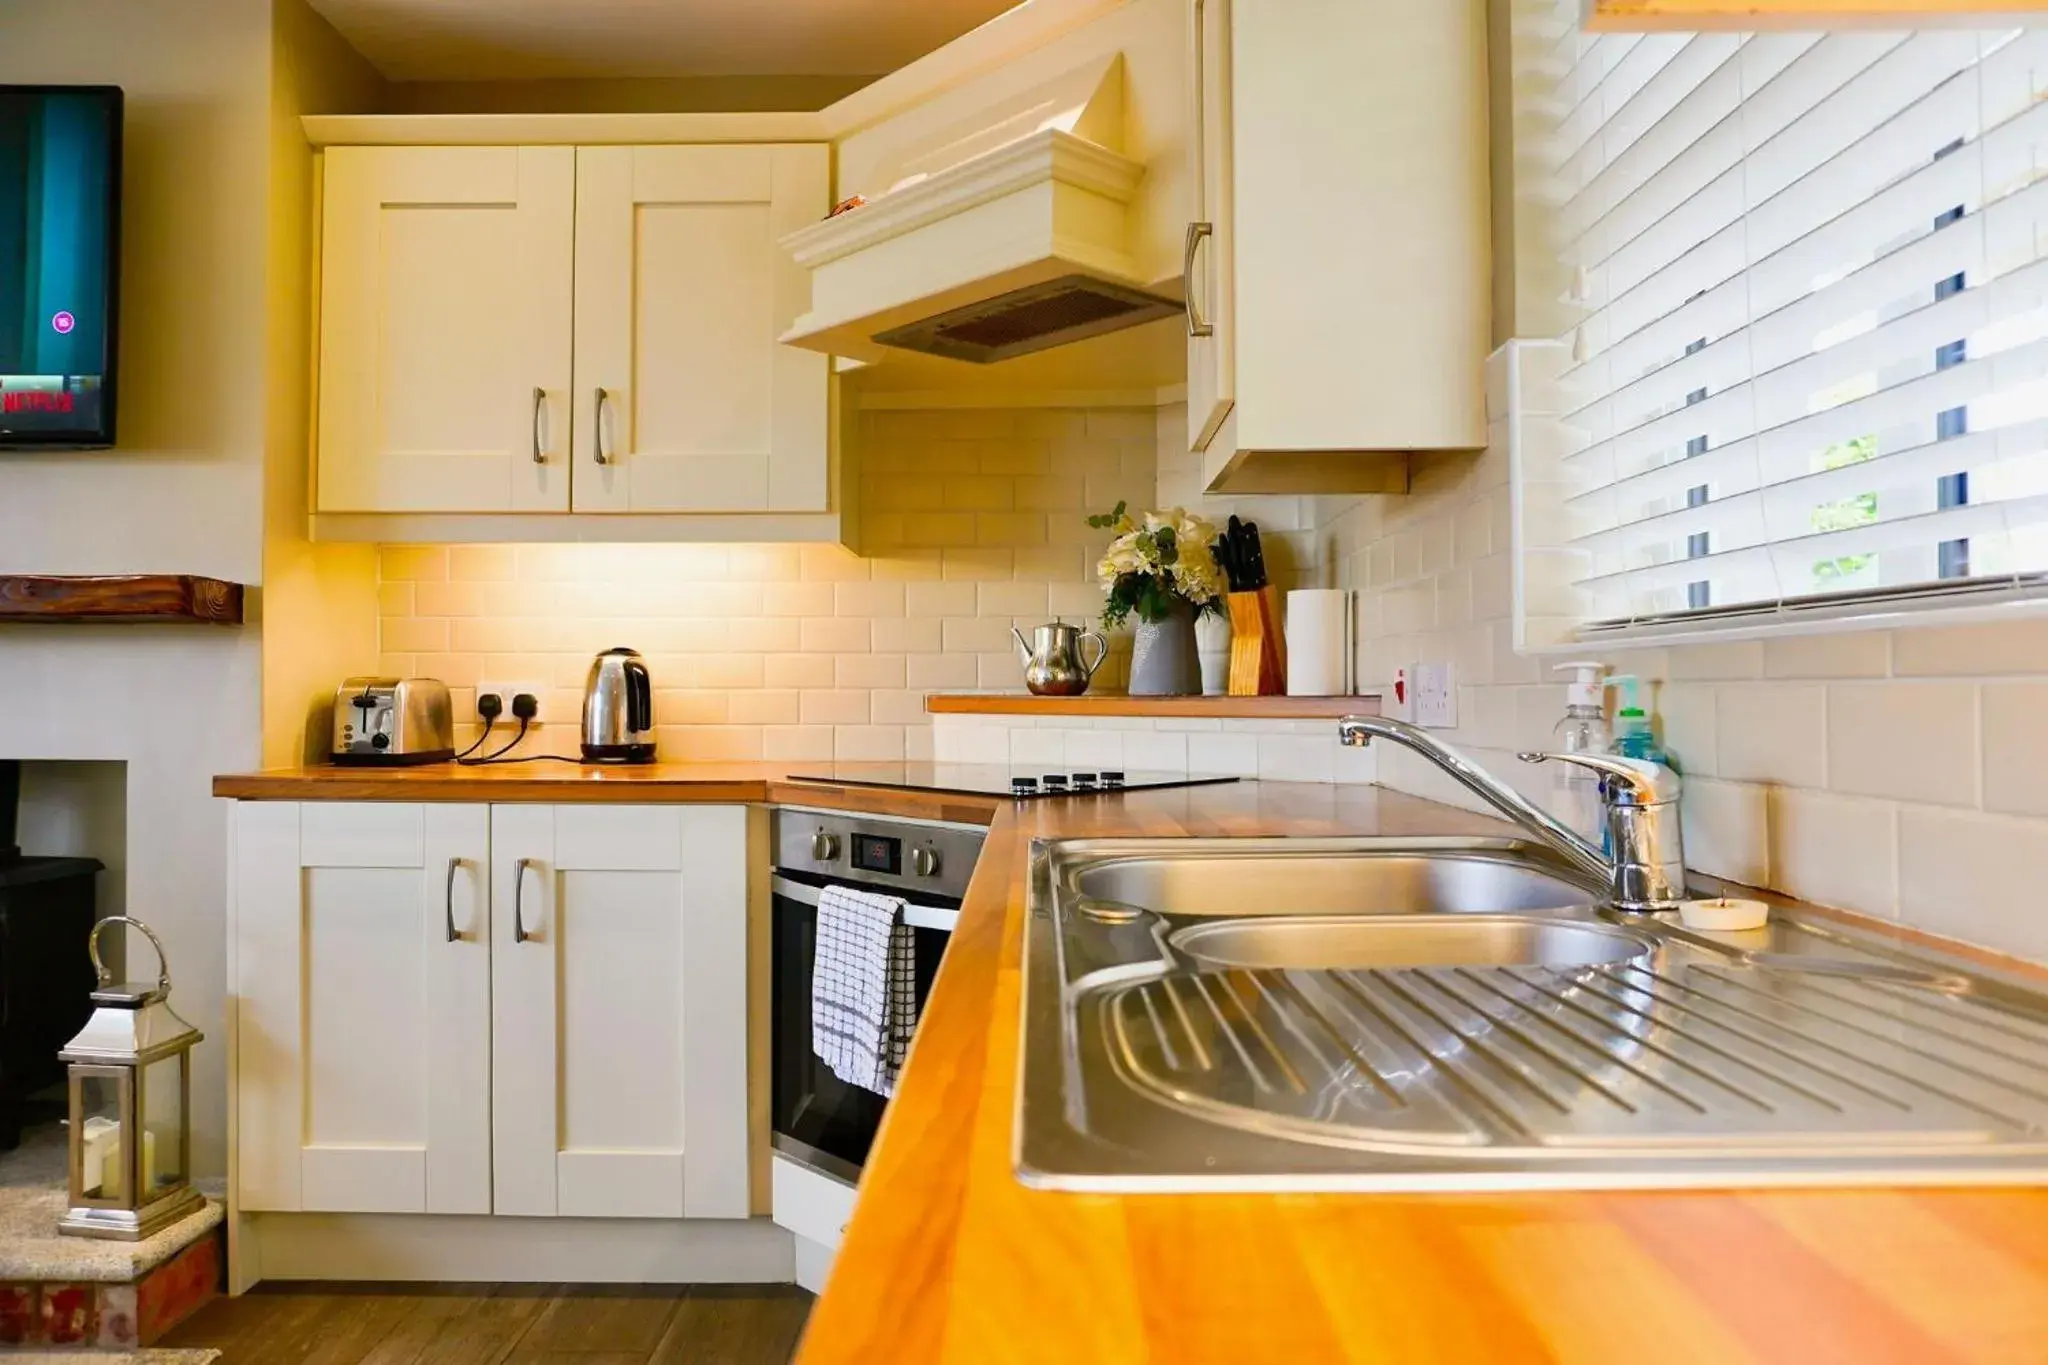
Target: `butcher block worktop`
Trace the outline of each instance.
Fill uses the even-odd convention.
[[[791,780],[789,773],[825,767],[853,779],[869,764],[672,763],[600,766],[564,761],[461,766],[450,763],[384,768],[322,766],[217,776],[213,795],[240,800],[605,803],[773,803],[803,805],[985,825],[1002,801],[996,798],[952,793],[924,793]],[[883,778],[902,765],[871,764],[873,777]]]
[[[269,800],[605,801],[773,801],[991,824],[988,839],[896,1096],[865,1171],[856,1212],[806,1333],[798,1365],[1053,1361],[1066,1365],[1328,1362],[1911,1362],[2048,1360],[2048,1190],[1787,1190],[1438,1196],[1346,1195],[1089,1195],[1024,1189],[1011,1172],[1026,862],[1033,837],[1500,834],[1497,821],[1374,788],[1259,782],[1025,803],[791,783],[782,766],[679,764],[592,771],[564,763],[484,769],[314,770],[218,778],[216,795]]]
[[[1024,1189],[1011,1173],[1028,842],[1041,836],[1411,835],[1502,831],[1494,821],[1377,789],[1250,783],[1008,807],[998,813],[900,1085],[864,1174],[856,1212],[808,1328],[798,1365],[1035,1362],[1087,1365],[1288,1362],[1740,1362],[2020,1361],[2048,1359],[2048,1190],[1866,1190],[1436,1196],[1081,1195]]]

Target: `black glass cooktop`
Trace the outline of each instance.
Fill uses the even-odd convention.
[[[1093,768],[1052,769],[1046,766],[924,762],[865,762],[829,765],[814,773],[791,773],[790,781],[1032,799],[1237,782],[1234,776],[1194,775],[1152,771]]]

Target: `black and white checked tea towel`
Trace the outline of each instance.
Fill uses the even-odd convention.
[[[885,1096],[892,1095],[917,1021],[914,936],[904,919],[902,899],[835,885],[824,888],[819,899],[812,988],[813,1049],[839,1079]]]

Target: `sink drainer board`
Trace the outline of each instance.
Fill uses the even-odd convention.
[[[1362,970],[1233,969],[1182,973],[1102,991],[1099,1007],[1116,1071],[1146,1095],[1214,1121],[1320,1143],[1484,1157],[1592,1158],[1647,1150],[1698,1157],[1858,1148],[1870,1154],[1948,1151],[2048,1152],[2048,1023],[1916,985],[1662,959],[1553,970],[1535,967]]]
[[[1603,912],[1554,860],[1516,840],[1230,839],[1045,841],[1032,851],[1015,1155],[1020,1179],[1043,1187],[1115,1191],[1468,1190],[1859,1184],[2048,1184],[2048,995],[2037,983],[1865,933],[1816,914],[1780,910],[1766,929],[1738,935],[1698,935],[1671,918]]]

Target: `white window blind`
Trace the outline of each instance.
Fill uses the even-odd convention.
[[[1550,530],[1582,636],[1664,622],[1803,610],[1847,601],[2041,589],[2048,572],[2048,29],[1593,35],[1556,20],[1579,3],[1567,0],[1545,19],[1556,85],[1521,133],[1540,147],[1552,243],[1566,266],[1583,320],[1571,336],[1558,399],[1565,429]]]

